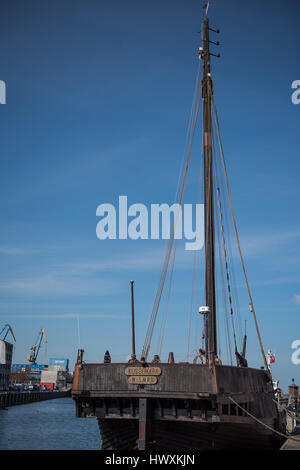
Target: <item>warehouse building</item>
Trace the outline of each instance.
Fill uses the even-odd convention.
[[[69,359],[61,358],[50,358],[49,363],[48,370],[41,371],[41,377],[40,384],[41,388],[46,388],[50,390],[56,389],[60,390],[66,388],[68,380],[69,374]]]
[[[0,340],[0,390],[5,391],[9,389],[10,377],[12,359],[13,349],[13,345],[10,343],[3,340]]]

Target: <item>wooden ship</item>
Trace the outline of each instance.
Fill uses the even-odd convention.
[[[152,360],[147,360],[157,312],[174,242],[174,229],[170,238],[165,261],[142,353],[138,359],[135,349],[133,291],[133,281],[131,281],[132,303],[132,354],[128,363],[113,363],[107,350],[103,363],[84,363],[83,350],[79,350],[74,373],[72,396],[75,401],[77,417],[97,417],[101,436],[101,448],[116,450],[170,450],[240,449],[259,448],[266,449],[279,448],[284,438],[284,430],[280,415],[275,401],[271,373],[266,360],[240,246],[236,222],[234,216],[215,108],[213,85],[211,71],[210,32],[220,32],[210,28],[207,13],[203,21],[201,45],[199,49],[199,72],[202,64],[203,74],[195,104],[191,129],[191,137],[196,124],[199,109],[202,102],[203,165],[205,219],[205,259],[204,263],[205,303],[199,310],[204,325],[203,346],[192,362],[176,363],[171,352],[167,362],[162,362],[157,353]],[[213,132],[215,132],[219,146],[234,229],[249,298],[250,309],[252,313],[262,355],[264,366],[259,369],[249,367],[246,358],[246,336],[244,340],[244,347],[239,351],[235,340],[234,356],[236,365],[224,365],[218,355],[217,334],[217,315],[215,262],[216,212],[220,207],[214,172]],[[223,242],[224,265],[230,316],[233,312],[228,265],[222,219],[220,212],[221,237]],[[189,156],[190,148],[178,202],[181,204]]]

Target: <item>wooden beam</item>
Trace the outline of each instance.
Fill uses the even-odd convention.
[[[151,428],[150,423],[150,401],[146,398],[140,398],[139,401],[139,426],[138,449],[141,450],[147,450],[149,445]]]

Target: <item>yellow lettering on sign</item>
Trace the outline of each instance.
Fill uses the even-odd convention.
[[[128,383],[131,384],[135,384],[140,385],[138,384],[145,385],[149,384],[153,385],[157,383],[157,377],[155,376],[130,376],[128,379]]]
[[[161,368],[157,367],[128,367],[125,369],[125,373],[126,375],[135,376],[157,376],[161,374]]]

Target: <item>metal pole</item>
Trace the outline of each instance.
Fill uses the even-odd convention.
[[[134,281],[132,280],[130,281],[131,287],[131,301],[132,319],[132,359],[136,359],[135,340],[135,327],[134,308],[134,287],[133,289]]]

